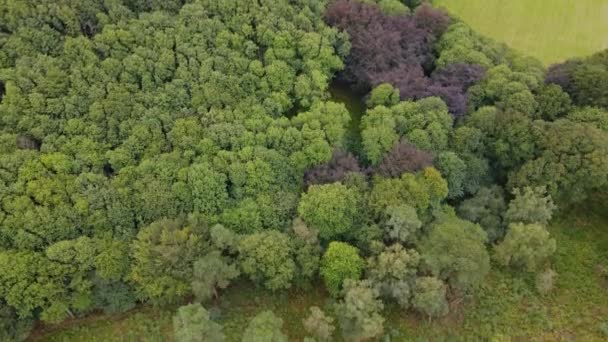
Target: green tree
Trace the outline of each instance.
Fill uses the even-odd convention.
[[[190,293],[192,277],[192,267],[195,261],[199,258],[203,251],[203,242],[195,226],[184,225],[178,220],[160,220],[142,229],[138,234],[132,245],[133,255],[132,278],[140,295],[144,298],[156,303],[162,304],[175,302]]]
[[[417,273],[420,260],[420,256],[416,250],[407,250],[399,244],[395,244],[384,249],[379,255],[368,258],[366,271],[367,279],[371,280],[374,284],[380,290],[383,297],[394,299],[402,308],[407,309],[410,304],[411,291],[410,286]]]
[[[238,247],[239,255],[239,263],[242,270],[250,279],[265,286],[269,290],[275,290],[286,289],[290,287],[296,270],[296,266],[293,260],[293,254],[292,243],[287,235],[276,231],[265,231],[244,237],[240,242]]]
[[[334,319],[328,316],[319,308],[313,305],[310,309],[310,314],[307,318],[303,320],[304,327],[308,334],[312,335],[317,342],[328,342],[332,340],[333,334],[335,329],[334,324]]]
[[[294,258],[296,263],[297,269],[295,277],[297,282],[302,285],[310,281],[316,275],[319,268],[321,253],[321,248],[318,239],[318,231],[308,227],[301,219],[296,218],[293,222],[291,231],[295,257]]]
[[[334,241],[330,243],[321,260],[320,273],[329,292],[335,297],[339,294],[343,284],[346,279],[352,279],[357,280],[361,277],[364,266],[364,260],[359,256],[357,248],[353,247],[346,243]]]
[[[324,185],[313,185],[309,188],[308,192],[303,195],[298,208],[298,212],[301,218],[312,228],[318,229],[320,237],[324,240],[330,240],[344,234],[353,229],[359,223],[360,205],[360,196],[356,190],[347,187],[339,183]]]
[[[362,119],[361,128],[363,151],[367,159],[373,165],[378,165],[385,153],[392,149],[397,142],[404,138],[421,150],[435,152],[447,150],[449,137],[452,131],[453,119],[449,113],[446,105],[440,98],[431,97],[414,102],[401,102],[394,105],[389,108],[381,105],[367,111]]]
[[[508,208],[505,214],[505,219],[507,223],[522,223],[526,224],[537,223],[541,225],[546,225],[551,220],[554,210],[557,209],[552,200],[551,196],[547,194],[545,187],[538,187],[534,188],[530,187],[526,187],[523,189],[514,189],[513,194],[514,198],[509,204]]]
[[[398,179],[389,179],[377,176],[373,178],[373,187],[371,192],[368,197],[368,206],[372,211],[373,214],[380,218],[384,215],[386,208],[402,204],[416,208],[419,216],[426,214],[429,208],[439,205],[448,195],[448,185],[441,175],[436,169],[429,167],[416,174],[405,173]]]
[[[24,341],[29,334],[33,326],[33,320],[28,318],[23,319],[18,316],[14,309],[7,305],[4,301],[0,301],[0,340],[9,342],[16,341]]]
[[[399,205],[397,206],[391,206],[386,208],[385,213],[386,220],[384,223],[385,232],[389,239],[407,243],[412,243],[417,241],[417,235],[422,227],[422,223],[419,219],[415,208],[408,205]]]
[[[551,256],[556,251],[556,241],[550,237],[549,233],[542,225],[536,224],[530,224],[517,223],[511,224],[503,242],[495,247],[495,257],[498,262],[505,266],[510,266],[522,268],[530,272],[535,272],[546,266]]]
[[[388,107],[392,106],[398,103],[400,99],[399,90],[392,87],[394,86],[386,83],[376,86],[370,93],[366,103],[369,108],[373,108],[380,105]]]
[[[475,196],[462,202],[458,208],[458,212],[459,216],[469,221],[479,224],[486,232],[488,236],[488,242],[493,243],[503,237],[505,232],[505,225],[503,222],[503,217],[507,208],[505,202],[503,189],[496,185],[488,188],[486,187],[480,189]]]
[[[539,105],[538,107],[536,116],[544,120],[553,121],[569,113],[572,105],[572,102],[569,95],[562,90],[560,86],[554,84],[550,84],[541,88],[536,97],[536,99]]]
[[[242,342],[288,342],[288,337],[282,332],[283,326],[283,320],[275,315],[272,311],[262,311],[253,318],[249,323],[243,334]]]
[[[365,280],[361,281],[356,281],[348,278],[344,283],[344,299],[337,304],[336,311],[344,339],[351,341],[361,341],[378,338],[384,333],[384,318],[379,314],[383,308],[382,302],[379,298],[379,291],[372,286],[371,282]]]
[[[415,309],[425,314],[429,317],[438,317],[446,315],[448,313],[449,309],[446,297],[446,286],[442,281],[434,277],[421,277],[416,280],[413,293],[412,304]]]
[[[192,342],[215,341],[221,342],[225,340],[225,336],[222,331],[222,327],[217,323],[212,321],[207,310],[199,304],[190,304],[179,308],[173,319],[173,326],[175,339],[179,342]]]
[[[193,263],[193,279],[191,284],[193,293],[199,302],[204,302],[213,297],[217,300],[219,296],[218,290],[226,288],[230,283],[230,281],[238,277],[240,273],[236,265],[232,263],[225,257],[223,257],[220,251],[214,250],[207,254]]]
[[[428,235],[422,242],[420,248],[423,260],[433,275],[440,279],[446,280],[451,287],[462,291],[467,290],[480,285],[489,271],[490,267],[489,256],[485,246],[487,236],[480,226],[450,215],[436,222]]]
[[[578,203],[587,198],[589,194],[605,188],[608,183],[608,169],[604,167],[608,162],[608,135],[591,125],[582,123],[573,123],[564,119],[551,123],[536,122],[540,152],[537,157],[527,161],[519,170],[512,172],[509,178],[509,187],[514,188],[545,186],[553,199],[559,203],[568,204]]]
[[[567,119],[573,122],[588,123],[599,129],[603,131],[608,132],[608,110],[597,107],[585,107],[581,108],[577,108],[573,110],[567,115]]]
[[[437,157],[434,162],[438,170],[440,171],[447,182],[449,191],[447,196],[452,199],[461,197],[464,193],[464,187],[465,179],[467,176],[467,166],[463,160],[454,152],[442,152]]]

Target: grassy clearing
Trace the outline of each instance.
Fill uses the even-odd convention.
[[[608,1],[604,0],[533,0],[435,0],[436,4],[446,7],[450,12],[460,17],[479,32],[503,42],[530,55],[538,58],[546,64],[556,63],[572,57],[589,55],[604,48],[608,48]]]
[[[386,313],[387,321],[386,328],[396,341],[485,340],[492,338],[510,337],[514,340],[565,341],[600,341],[608,339],[600,330],[602,323],[608,323],[608,279],[599,268],[608,266],[608,211],[606,207],[608,196],[596,199],[583,208],[576,209],[554,220],[550,228],[551,232],[558,242],[558,250],[554,262],[554,268],[559,274],[556,290],[546,297],[535,294],[533,277],[494,268],[486,284],[475,299],[461,306],[446,318],[430,322],[412,313],[405,313],[389,308]],[[292,341],[301,341],[305,334],[301,321],[308,313],[308,307],[315,304],[331,312],[332,301],[321,287],[304,290],[293,290],[286,293],[272,294],[256,288],[246,282],[241,282],[224,294],[218,308],[212,309],[212,313],[223,325],[229,341],[238,341],[250,318],[262,310],[272,309],[284,319],[286,331]],[[171,341],[171,309],[160,310],[144,307],[125,315],[112,317],[94,316],[39,330],[32,336],[31,341]]]

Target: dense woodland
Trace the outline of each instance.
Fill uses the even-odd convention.
[[[558,246],[545,227],[554,214],[608,188],[608,51],[546,68],[538,61],[480,35],[444,11],[416,1],[374,0],[0,0],[0,341],[22,340],[37,321],[50,324],[100,311],[119,314],[145,302],[160,306],[185,304],[174,315],[176,341],[223,341],[222,328],[208,310],[222,300],[222,291],[239,279],[275,292],[297,287],[324,286],[335,302],[331,311],[313,307],[304,324],[312,341],[328,341],[340,336],[349,342],[382,338],[387,303],[429,319],[446,315],[455,302],[472,299],[491,267],[505,267],[536,277],[539,294],[551,291],[555,276],[550,259]],[[344,82],[366,99],[367,110],[361,119],[359,144],[353,144],[347,130],[351,117],[345,105],[331,101],[328,90],[332,82]],[[267,310],[252,318],[241,341],[286,341],[281,318]]]

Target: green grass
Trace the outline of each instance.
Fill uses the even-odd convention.
[[[608,1],[603,0],[442,0],[434,0],[436,4],[446,7],[451,13],[455,14],[481,33],[497,40],[502,41],[528,55],[535,56],[548,65],[573,57],[589,55],[604,48],[608,48]]]
[[[533,277],[519,274],[494,267],[484,286],[475,298],[459,305],[454,305],[454,309],[448,317],[430,322],[416,314],[389,308],[385,314],[387,318],[386,331],[393,335],[393,341],[454,341],[487,340],[491,338],[511,337],[515,341],[541,340],[546,341],[599,341],[608,339],[600,330],[602,323],[608,325],[608,276],[599,269],[608,266],[608,196],[598,197],[585,206],[562,215],[551,222],[550,231],[559,244],[553,263],[554,268],[559,274],[555,290],[547,296],[540,296],[534,291]],[[312,304],[331,311],[332,301],[321,286],[305,290],[295,289],[286,293],[272,294],[256,288],[247,282],[241,282],[230,288],[223,296],[219,307],[212,309],[212,313],[223,325],[229,341],[238,341],[249,320],[260,311],[270,309],[282,317],[291,341],[301,341],[305,334],[301,322]],[[45,328],[39,328],[32,336],[31,341],[172,341],[171,328],[172,309],[156,310],[150,307],[142,307],[132,312],[117,316],[93,316]]]

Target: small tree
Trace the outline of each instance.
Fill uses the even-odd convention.
[[[338,295],[344,281],[348,279],[358,280],[361,276],[364,265],[364,260],[358,255],[358,249],[344,242],[331,242],[328,248],[322,258],[320,270],[321,275],[329,292],[334,296]]]
[[[242,342],[287,342],[288,340],[287,336],[282,332],[283,324],[283,320],[275,315],[272,311],[263,311],[255,316],[248,325],[243,335]]]
[[[408,205],[400,205],[396,206],[390,206],[385,211],[386,220],[384,226],[387,235],[389,239],[407,243],[411,243],[417,240],[417,234],[422,226],[422,223],[419,219],[415,208]]]
[[[219,342],[224,341],[225,337],[222,331],[222,327],[217,323],[210,320],[209,313],[199,304],[190,304],[179,308],[173,319],[174,335],[177,342],[200,342],[215,341]]]
[[[240,265],[243,272],[249,276],[251,280],[263,284],[267,289],[272,290],[286,289],[290,287],[295,271],[295,264],[292,258],[292,247],[291,242],[288,236],[277,231],[265,231],[250,235],[241,240],[238,248]]]
[[[461,290],[466,290],[480,285],[490,268],[489,256],[485,246],[487,236],[480,226],[448,214],[439,220],[421,245],[423,258],[433,275],[448,282],[454,288]]]
[[[379,291],[372,286],[371,282],[366,280],[362,281],[358,281],[347,279],[344,283],[344,299],[337,304],[336,310],[345,341],[361,341],[376,338],[382,335],[384,331],[383,324],[385,319],[379,314],[383,307],[382,301],[378,299],[379,295]]]
[[[388,107],[397,104],[400,100],[399,90],[392,87],[394,86],[387,83],[383,83],[374,88],[370,94],[367,100],[367,104],[368,108],[372,108],[381,105]]]
[[[219,251],[212,251],[194,263],[193,270],[194,278],[192,282],[192,290],[198,301],[203,302],[213,297],[217,300],[219,297],[218,289],[225,289],[229,284],[231,280],[239,276],[240,272],[235,265],[230,263],[223,257]]]
[[[140,295],[158,304],[177,302],[184,296],[189,295],[193,263],[200,257],[203,247],[203,240],[197,232],[196,227],[189,226],[183,227],[181,222],[173,220],[161,220],[153,223],[139,231],[137,238],[133,243],[133,257],[132,278]]]
[[[318,231],[312,228],[309,228],[301,219],[297,218],[293,221],[291,234],[294,247],[294,257],[297,269],[295,276],[297,283],[301,285],[309,281],[316,275],[319,268],[321,253],[321,248],[318,239]]]
[[[446,298],[446,286],[442,281],[434,277],[421,277],[416,280],[414,290],[412,302],[414,308],[427,315],[429,318],[443,316],[448,313],[449,310]]]
[[[550,195],[546,191],[546,187],[538,187],[534,188],[530,187],[525,187],[523,190],[515,188],[513,192],[514,198],[509,204],[508,210],[505,214],[505,218],[508,223],[515,223],[520,222],[526,224],[537,223],[545,226],[551,218],[554,210],[557,208],[554,204]]]
[[[527,224],[517,223],[509,225],[509,229],[504,241],[495,248],[495,257],[498,262],[505,266],[519,267],[531,272],[537,271],[546,265],[550,256],[556,251],[556,241],[550,237],[549,232],[542,226],[538,224]]]
[[[330,240],[349,231],[356,224],[359,213],[359,195],[356,190],[347,188],[346,186],[338,183],[323,185],[313,185],[309,188],[308,192],[303,195],[298,208],[298,212],[301,218],[311,227],[319,230],[319,235],[321,239]]]
[[[319,308],[314,306],[310,308],[310,314],[307,318],[303,320],[304,327],[308,333],[314,337],[317,342],[322,342],[331,341],[335,329],[334,324],[334,318],[326,316],[324,312]]]
[[[396,300],[403,309],[408,308],[410,304],[410,285],[416,275],[420,257],[418,253],[414,250],[407,250],[398,243],[387,248],[377,256],[371,257],[367,260],[367,276],[381,291],[382,296]]]
[[[382,176],[387,177],[398,177],[407,172],[417,172],[433,165],[433,155],[430,153],[419,149],[407,141],[403,139],[402,141],[394,145],[391,150],[385,153],[381,161],[375,171]]]
[[[499,185],[487,188],[481,188],[475,196],[462,202],[458,209],[458,214],[465,219],[479,224],[486,232],[488,236],[488,242],[492,243],[504,237],[505,227],[503,224],[503,216],[506,210],[506,206],[503,191]]]
[[[467,175],[466,172],[467,165],[465,163],[455,152],[441,152],[435,160],[435,164],[443,176],[447,181],[449,190],[448,197],[451,198],[458,198],[464,195],[464,184]]]

